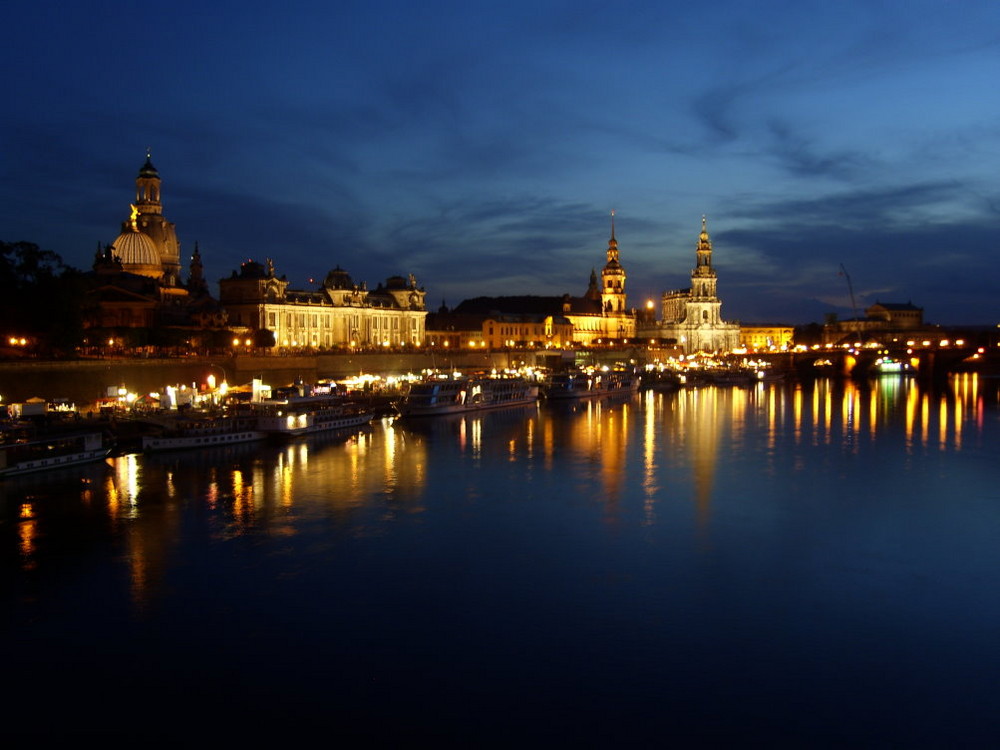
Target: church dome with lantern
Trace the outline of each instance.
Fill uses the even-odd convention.
[[[146,235],[134,229],[125,229],[114,242],[112,252],[120,261],[124,271],[154,278],[159,278],[164,273],[159,253],[153,241]]]

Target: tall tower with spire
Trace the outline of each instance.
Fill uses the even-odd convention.
[[[614,216],[614,211],[611,211],[611,233],[607,250],[607,261],[601,273],[602,283],[601,299],[603,311],[605,315],[611,314],[624,315],[626,311],[626,295],[625,290],[626,274],[620,263],[618,245],[615,235]]]
[[[663,294],[661,305],[662,320],[647,332],[659,337],[674,341],[683,346],[684,353],[730,351],[739,346],[739,323],[728,323],[721,319],[721,302],[717,293],[717,273],[712,264],[713,247],[707,228],[707,219],[703,215],[701,229],[696,247],[696,264],[691,273],[691,288],[669,291]]]
[[[717,276],[712,264],[712,246],[707,227],[707,219],[703,214],[701,230],[696,248],[696,265],[691,274],[691,291],[688,303],[688,319],[692,318],[704,324],[715,325],[721,323],[721,302],[717,295]]]
[[[151,152],[147,150],[146,159],[139,171],[136,181],[136,202],[131,207],[131,215],[122,225],[122,232],[137,231],[150,239],[158,254],[163,273],[161,279],[165,286],[178,286],[181,266],[179,243],[176,236],[175,225],[164,218],[161,200],[161,179],[156,168],[151,161]]]

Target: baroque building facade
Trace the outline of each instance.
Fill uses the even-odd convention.
[[[786,350],[794,346],[794,327],[786,324],[767,324],[763,323],[750,325],[741,324],[740,331],[739,346],[749,351],[761,351]]]
[[[273,262],[269,259],[263,264],[251,260],[246,262],[228,278],[220,280],[220,300],[228,315],[230,324],[251,331],[268,331],[273,334],[275,346],[284,349],[368,348],[379,347],[422,346],[425,336],[426,292],[418,287],[414,277],[393,276],[374,290],[368,290],[365,283],[356,284],[345,270],[338,267],[330,271],[317,290],[294,290],[289,288],[287,279],[276,274]]]
[[[738,323],[726,322],[721,317],[721,301],[718,296],[716,271],[712,264],[713,248],[707,228],[707,218],[702,216],[702,227],[696,248],[696,264],[691,273],[691,288],[664,292],[661,299],[661,320],[643,324],[640,334],[641,338],[658,338],[676,342],[685,353],[731,351],[740,345],[740,327]]]
[[[147,157],[136,178],[136,192],[135,203],[130,204],[130,216],[121,224],[121,232],[110,247],[111,254],[119,260],[123,271],[156,279],[165,288],[176,288],[180,286],[180,245],[177,238],[175,225],[164,217],[161,196],[161,179],[147,150]]]

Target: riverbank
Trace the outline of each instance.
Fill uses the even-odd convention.
[[[65,399],[81,407],[95,403],[120,387],[137,394],[159,392],[166,384],[199,388],[211,377],[221,383],[224,379],[231,386],[247,385],[256,378],[273,387],[282,387],[298,381],[312,383],[327,379],[339,379],[363,374],[400,375],[431,369],[486,370],[525,366],[557,368],[578,361],[575,351],[494,352],[469,351],[376,352],[326,353],[292,356],[270,355],[266,356],[244,355],[224,357],[204,357],[198,356],[152,359],[126,358],[65,360],[58,361],[26,360],[0,362],[0,397],[4,403],[23,402],[32,398]],[[637,352],[586,353],[591,360],[596,356],[610,359],[634,358]]]

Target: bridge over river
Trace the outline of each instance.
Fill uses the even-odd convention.
[[[864,377],[898,369],[926,379],[939,379],[956,372],[978,372],[982,374],[1000,375],[1000,347],[958,340],[941,339],[914,341],[892,344],[869,344],[858,347],[819,346],[799,351],[753,354],[754,359],[768,362],[774,370],[802,377],[819,376]]]

